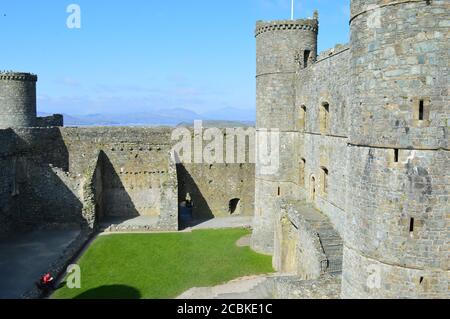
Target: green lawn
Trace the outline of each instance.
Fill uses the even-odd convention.
[[[236,247],[236,241],[250,232],[244,229],[227,229],[225,230],[201,230],[190,233],[132,234],[114,234],[97,238],[78,263],[81,269],[81,289],[70,289],[65,286],[56,291],[52,298],[62,299],[71,298],[90,299],[113,298],[126,298],[130,299],[141,298],[157,299],[162,298],[173,298],[190,288],[218,285],[243,276],[274,272],[271,263],[271,257],[255,253],[248,247]]]

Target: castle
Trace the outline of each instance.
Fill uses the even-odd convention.
[[[450,4],[443,0],[351,0],[351,43],[317,54],[319,19],[317,12],[312,19],[258,22],[256,28],[257,54],[257,136],[267,129],[280,129],[280,164],[276,172],[269,173],[262,169],[263,163],[224,163],[220,164],[176,163],[173,159],[170,128],[96,127],[82,128],[64,127],[61,114],[43,118],[36,117],[36,75],[26,73],[0,72],[0,234],[4,236],[33,229],[75,226],[81,229],[78,239],[70,248],[67,257],[79,249],[105,220],[146,216],[146,225],[131,225],[133,230],[152,230],[175,231],[180,229],[180,210],[190,201],[194,221],[235,215],[254,216],[251,246],[256,251],[273,255],[274,268],[291,278],[279,285],[278,297],[295,297],[291,292],[305,289],[305,283],[338,290],[337,295],[343,298],[449,298],[448,248],[450,171],[449,135],[450,115],[448,90],[450,38]],[[54,268],[61,271],[66,261],[62,260]]]

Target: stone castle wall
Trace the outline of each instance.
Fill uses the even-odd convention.
[[[296,83],[296,115],[299,149],[296,166],[293,172],[298,178],[296,182],[307,200],[311,202],[332,220],[337,230],[343,235],[344,231],[346,197],[342,196],[346,188],[347,164],[347,133],[349,113],[348,108],[350,103],[349,96],[349,53],[348,46],[342,46],[319,55],[317,63],[307,68],[299,70]],[[324,103],[328,104],[328,113],[325,117],[323,108]],[[328,170],[328,176],[324,176],[324,169]],[[325,127],[323,122],[327,122]]]
[[[68,155],[62,142],[58,129],[31,129],[23,128],[14,130],[10,129],[1,131],[1,137],[2,153],[1,157],[2,175],[4,175],[0,189],[1,206],[0,217],[6,221],[2,225],[2,233],[5,234],[13,230],[29,230],[39,228],[44,228],[54,225],[82,224],[83,221],[79,212],[82,206],[82,201],[79,191],[81,181],[69,174],[65,170]]]
[[[255,219],[252,245],[257,250],[272,253],[272,242],[277,244],[274,262],[278,269],[289,269],[292,258],[285,258],[282,253],[291,251],[294,217],[281,214],[274,232],[274,216],[282,211],[279,202],[298,199],[309,204],[328,217],[344,241],[343,260],[342,298],[386,298],[448,297],[448,252],[449,170],[449,57],[449,21],[450,5],[447,1],[395,0],[352,0],[351,5],[351,39],[349,45],[340,45],[319,55],[313,64],[303,65],[295,48],[284,45],[282,41],[293,34],[288,27],[273,28],[269,45],[257,34],[257,110],[259,124],[273,124],[281,129],[280,170],[269,176],[258,176],[260,163],[256,162]],[[284,81],[259,75],[259,70],[272,67],[274,63],[281,68],[291,65],[297,61],[295,78],[290,80],[285,69],[276,75],[285,74]],[[303,43],[310,39],[308,33],[299,33],[292,43]],[[263,23],[257,22],[257,31]],[[259,66],[261,60],[268,65]]]
[[[449,171],[449,110],[450,100],[448,96],[450,3],[446,1],[361,1],[353,0],[352,4],[350,61],[352,82],[350,111],[352,115],[349,130],[349,158],[347,220],[345,229],[344,266],[342,290],[343,297],[361,298],[430,297],[449,297],[448,286],[448,224],[450,176]]]
[[[168,132],[163,131],[159,132],[151,129],[115,128],[62,128],[60,133],[70,155],[69,160],[69,169],[72,174],[81,175],[85,172],[90,163],[102,153],[99,159],[101,165],[103,204],[103,217],[118,217],[159,216],[161,211],[161,203],[165,200],[161,197],[164,185],[169,179],[169,164],[170,140],[166,139]],[[178,210],[175,202],[174,210]]]
[[[0,234],[5,234],[12,226],[14,222],[15,201],[13,195],[14,191],[13,187],[14,171],[13,159],[14,147],[14,138],[12,130],[0,130],[0,204],[1,202],[0,211]]]
[[[97,127],[93,128],[17,128],[0,131],[1,152],[0,157],[2,180],[0,187],[0,217],[3,221],[1,233],[5,234],[9,231],[30,229],[39,225],[43,227],[73,223],[93,227],[104,218],[130,218],[140,216],[158,217],[158,229],[177,230],[179,207],[189,193],[194,204],[193,217],[199,219],[235,215],[253,215],[254,163],[216,164],[176,164],[169,154],[175,142],[171,140],[172,128]]]

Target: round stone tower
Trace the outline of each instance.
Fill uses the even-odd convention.
[[[448,65],[450,7],[448,1],[440,0],[425,1],[419,0],[400,1],[386,0],[351,0],[351,52],[350,67],[352,78],[350,111],[352,115],[349,133],[347,207],[347,221],[345,233],[342,298],[397,298],[450,297],[448,287],[448,243],[450,171],[449,132],[450,106],[448,91],[449,63]]]
[[[257,155],[256,164],[255,217],[253,228],[252,247],[257,251],[269,254],[273,253],[275,215],[279,199],[287,195],[287,190],[291,188],[294,179],[292,158],[295,146],[295,119],[294,115],[295,97],[295,76],[300,66],[305,67],[315,62],[317,54],[318,17],[316,13],[313,19],[295,20],[286,20],[267,22],[257,22],[255,35],[257,44],[257,70],[256,74],[257,92],[257,119],[256,124],[257,134],[257,143],[260,150],[264,149],[263,144],[275,146],[270,150],[269,163]],[[280,133],[272,133],[274,128]],[[265,134],[267,129],[269,134]]]
[[[0,129],[16,127],[31,127],[35,125],[36,119],[36,89],[37,75],[26,73],[0,72]]]

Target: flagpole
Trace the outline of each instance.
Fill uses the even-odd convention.
[[[294,20],[294,0],[291,0],[291,20]]]

